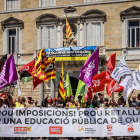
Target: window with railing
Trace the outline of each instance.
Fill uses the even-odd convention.
[[[56,4],[56,0],[43,0],[39,1],[41,2],[40,6],[43,7],[51,6],[55,6]]]
[[[132,20],[128,21],[128,26],[127,30],[128,36],[127,41],[128,45],[126,46],[131,47],[140,47],[140,20],[138,20],[130,21]]]
[[[20,9],[20,0],[5,0],[5,4],[6,2],[5,6],[6,4],[5,10],[13,10]]]

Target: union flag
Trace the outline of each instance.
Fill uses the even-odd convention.
[[[110,84],[109,83],[111,82],[112,78],[110,76],[113,71],[115,67],[116,56],[116,52],[115,54],[111,55],[107,63],[106,64],[107,68],[106,69],[106,83]]]
[[[108,96],[110,96],[111,97],[113,92],[119,92],[123,91],[123,87],[119,85],[121,84],[117,83],[114,79],[107,85],[106,89]]]
[[[99,74],[93,76],[92,81],[92,87],[91,85],[88,89],[88,96],[91,97],[92,96],[91,87],[94,93],[95,92],[103,91],[105,86],[106,76],[106,71],[104,71]]]

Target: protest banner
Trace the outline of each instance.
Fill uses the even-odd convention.
[[[15,108],[14,110],[10,109],[2,109],[1,107],[0,114],[0,137],[97,137],[120,136],[139,136],[140,134],[139,127],[140,129],[140,110],[136,110],[135,108],[121,108],[117,107],[119,108],[107,108],[109,109],[100,108],[97,110],[89,108],[75,109],[67,109],[39,108],[30,108],[26,109],[22,108]]]

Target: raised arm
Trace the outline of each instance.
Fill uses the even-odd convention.
[[[134,91],[134,89],[130,94],[128,98],[128,103],[130,103],[130,99]]]

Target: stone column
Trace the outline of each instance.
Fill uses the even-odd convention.
[[[77,46],[80,46],[80,21],[78,21],[77,30]]]
[[[51,81],[51,91],[50,96],[53,98],[55,98],[55,79],[54,79],[52,80]]]
[[[41,105],[42,101],[44,98],[44,82],[42,82],[39,86],[39,105]]]
[[[63,47],[63,31],[62,26],[62,22],[60,22],[60,47]]]
[[[84,23],[83,36],[83,46],[86,46],[86,22]]]

